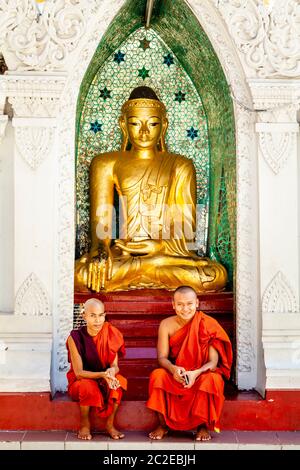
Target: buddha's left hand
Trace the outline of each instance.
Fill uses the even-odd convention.
[[[141,254],[145,255],[150,254],[155,254],[161,252],[163,247],[162,242],[155,240],[151,240],[135,241],[124,243],[120,240],[116,240],[115,245],[119,247],[122,250],[128,253],[137,254]]]

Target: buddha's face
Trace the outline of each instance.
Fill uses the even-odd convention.
[[[164,117],[159,109],[147,108],[137,108],[139,107],[131,109],[126,117],[126,124],[129,140],[131,142],[132,146],[138,149],[150,149],[155,147],[161,137],[164,128],[167,124],[166,118]]]

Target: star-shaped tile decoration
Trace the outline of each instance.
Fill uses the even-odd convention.
[[[193,125],[190,129],[187,129],[187,137],[190,137],[192,141],[193,140],[197,137],[198,137],[198,134],[199,130],[195,129],[194,129]]]
[[[138,46],[144,50],[144,51],[149,48],[150,48],[150,42],[152,41],[147,40],[145,36],[141,41],[140,39],[140,46]]]
[[[182,101],[186,101],[185,100],[186,93],[182,93],[182,91],[180,90],[176,93],[175,94],[175,101],[179,102],[180,104]]]
[[[120,66],[120,63],[125,61],[124,57],[125,57],[126,54],[121,52],[120,49],[118,52],[114,54],[114,61],[118,63]]]
[[[106,86],[105,85],[104,89],[100,90],[100,97],[103,98],[103,99],[105,102],[107,98],[111,98],[111,90],[108,90]]]
[[[102,124],[98,122],[98,120],[94,121],[96,122],[91,122],[90,125],[90,131],[92,131],[96,134],[98,132],[102,131]]]
[[[141,76],[144,81],[145,79],[145,78],[149,77],[149,70],[146,69],[144,65],[143,68],[138,70],[138,75],[140,78]]]
[[[170,65],[174,64],[174,59],[172,55],[173,54],[168,53],[165,57],[164,55],[164,61],[163,63],[167,65],[169,68],[170,66]]]

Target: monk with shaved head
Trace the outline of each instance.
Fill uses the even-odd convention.
[[[160,368],[153,371],[150,377],[148,407],[157,412],[159,421],[158,427],[148,435],[152,439],[162,439],[167,433],[169,429],[180,430],[187,430],[196,429],[196,440],[206,441],[212,439],[209,430],[219,431],[219,421],[224,399],[223,392],[224,384],[223,377],[229,379],[232,360],[232,350],[229,338],[223,329],[216,320],[198,310],[199,303],[196,292],[190,286],[181,286],[175,290],[173,300],[174,315],[167,318],[162,321],[159,328],[157,349]]]
[[[68,384],[68,392],[72,399],[79,402],[80,410],[80,427],[77,438],[88,440],[92,438],[90,427],[90,408],[94,406],[99,416],[106,419],[106,430],[112,439],[120,439],[125,436],[114,427],[114,420],[122,395],[122,391],[127,389],[127,380],[119,374],[118,357],[125,355],[124,340],[120,331],[105,320],[105,309],[102,301],[92,298],[85,302],[82,315],[86,325],[76,330],[72,330],[67,340],[67,346],[71,368],[67,374]]]

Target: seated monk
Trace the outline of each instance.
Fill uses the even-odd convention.
[[[123,142],[121,150],[99,155],[93,158],[90,168],[90,228],[91,244],[89,252],[85,253],[75,262],[75,291],[115,291],[146,288],[174,290],[184,283],[190,285],[198,292],[213,292],[223,290],[227,282],[227,273],[225,268],[215,261],[197,256],[195,243],[196,221],[196,173],[192,160],[181,155],[171,153],[166,149],[165,136],[168,125],[165,107],[153,90],[147,87],[138,87],[132,91],[128,101],[123,104],[120,125],[123,135]],[[115,189],[118,194],[120,205],[119,238],[115,239],[113,232],[114,196]]]
[[[158,362],[162,368],[154,370],[150,375],[148,407],[158,413],[159,426],[148,435],[152,439],[162,439],[167,432],[169,428],[176,430],[189,430],[197,427],[196,440],[206,441],[211,439],[209,428],[219,432],[219,421],[224,399],[223,393],[224,385],[222,375],[229,380],[232,361],[232,350],[229,338],[217,321],[202,312],[196,311],[199,303],[196,292],[190,286],[181,286],[174,291],[173,305],[176,315],[164,319],[160,324],[158,336]]]
[[[122,395],[122,389],[127,390],[127,380],[119,374],[118,361],[118,355],[125,355],[125,350],[123,337],[120,331],[105,320],[104,304],[100,300],[92,298],[85,302],[83,315],[86,325],[77,330],[72,330],[67,341],[67,346],[71,368],[67,374],[68,384],[68,392],[72,399],[79,402],[80,410],[80,429],[78,433],[78,439],[91,440],[89,412],[91,407],[95,407],[99,417],[106,418],[106,430],[112,439],[120,439],[125,436],[114,427],[114,420]]]

